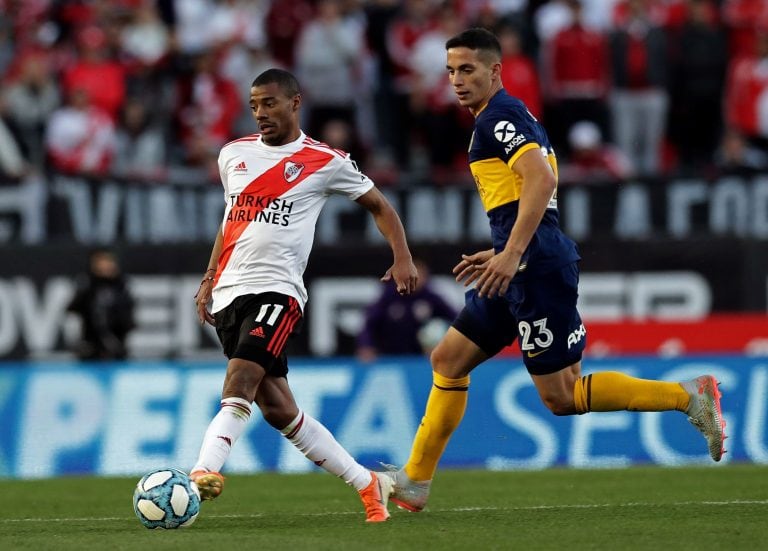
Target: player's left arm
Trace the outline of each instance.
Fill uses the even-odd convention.
[[[538,147],[523,152],[514,162],[511,168],[522,178],[521,194],[519,199],[518,214],[504,249],[490,259],[486,268],[476,283],[479,295],[491,297],[506,292],[510,282],[517,272],[521,258],[543,217],[556,188],[556,177]]]
[[[399,294],[409,294],[415,290],[418,278],[418,272],[412,260],[412,256],[408,246],[405,231],[399,216],[385,196],[375,186],[355,200],[370,212],[374,219],[379,230],[389,244],[393,252],[394,262],[381,279],[383,282],[394,278]]]

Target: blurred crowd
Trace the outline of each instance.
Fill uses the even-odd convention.
[[[47,170],[157,182],[217,182],[217,151],[228,140],[257,131],[248,106],[250,82],[263,70],[274,65],[294,71],[302,85],[305,103],[303,127],[313,137],[345,150],[381,185],[427,182],[441,186],[467,181],[466,150],[472,126],[471,116],[457,105],[445,74],[445,40],[467,26],[482,26],[496,31],[503,48],[503,84],[545,123],[560,160],[563,180],[580,181],[666,175],[705,175],[724,170],[764,170],[768,161],[768,0],[21,0],[0,0],[0,182],[18,179],[32,171]]]

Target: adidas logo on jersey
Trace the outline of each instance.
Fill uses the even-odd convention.
[[[259,326],[249,332],[250,335],[262,338],[265,338],[265,333],[262,327],[260,326]]]
[[[234,167],[234,171],[237,172],[247,172],[247,168],[245,163],[246,162],[242,161]]]
[[[286,162],[284,169],[284,177],[286,182],[290,183],[296,180],[304,169],[305,168],[304,164],[300,163],[295,163],[290,160]]]

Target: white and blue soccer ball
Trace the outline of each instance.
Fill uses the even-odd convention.
[[[200,497],[198,489],[186,473],[174,468],[163,468],[154,470],[144,475],[139,481],[134,491],[133,500],[134,512],[144,526],[150,529],[173,529],[190,526],[198,516],[200,505]]]

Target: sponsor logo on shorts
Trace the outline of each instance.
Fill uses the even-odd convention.
[[[529,351],[528,350],[527,355],[529,358],[533,358],[538,356],[543,353],[548,351],[550,349],[548,348],[544,349],[543,349],[536,352]]]
[[[262,327],[260,326],[259,326],[249,332],[250,335],[262,338],[265,338],[265,333]]]
[[[567,340],[568,348],[569,350],[573,344],[574,345],[578,343],[586,336],[586,330],[582,322],[579,328],[570,333]]]

